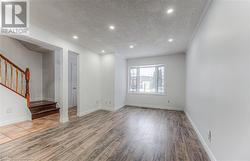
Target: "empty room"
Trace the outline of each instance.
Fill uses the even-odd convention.
[[[250,0],[0,0],[0,161],[250,161]]]

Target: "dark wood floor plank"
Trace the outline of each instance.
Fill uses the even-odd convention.
[[[24,137],[8,143],[0,145],[0,161],[8,160],[47,161],[45,160],[60,161],[209,161],[208,157],[197,137],[197,136],[187,118],[183,112],[163,110],[130,107],[126,107],[114,112],[110,112],[102,110],[95,112],[71,122],[59,125],[58,127],[42,132]]]

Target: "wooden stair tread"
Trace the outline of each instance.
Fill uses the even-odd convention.
[[[30,102],[30,108],[44,106],[52,105],[56,105],[57,103],[58,102],[48,101],[33,101],[35,102]]]
[[[52,110],[51,110],[44,112],[33,114],[32,115],[32,119],[35,119],[47,116],[54,114],[59,113],[59,108],[56,109]]]
[[[40,118],[43,117],[53,114],[58,113],[60,108],[57,108],[57,102],[42,100],[43,101],[38,101],[30,102],[30,110],[32,114],[32,119]]]
[[[44,110],[39,112],[31,113],[34,115],[48,112],[52,111],[56,111],[60,109],[61,108],[54,108],[56,109],[52,109]]]

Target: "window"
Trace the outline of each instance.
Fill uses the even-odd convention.
[[[149,66],[144,66],[130,67],[129,70],[129,92],[134,93],[140,93],[159,94],[164,94],[165,90],[164,85],[165,87],[164,80],[164,74],[165,69],[164,65],[153,65]]]

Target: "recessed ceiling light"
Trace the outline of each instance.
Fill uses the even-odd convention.
[[[74,35],[73,38],[74,39],[78,39],[78,36]]]
[[[114,30],[115,28],[115,26],[114,25],[110,25],[109,28],[110,30]]]
[[[100,51],[103,53],[105,53],[105,50]]]
[[[173,38],[171,38],[167,40],[170,42],[173,42]]]
[[[130,45],[129,47],[130,49],[134,48],[134,45]]]
[[[167,14],[170,14],[174,12],[174,9],[173,8],[169,8],[167,11]]]

